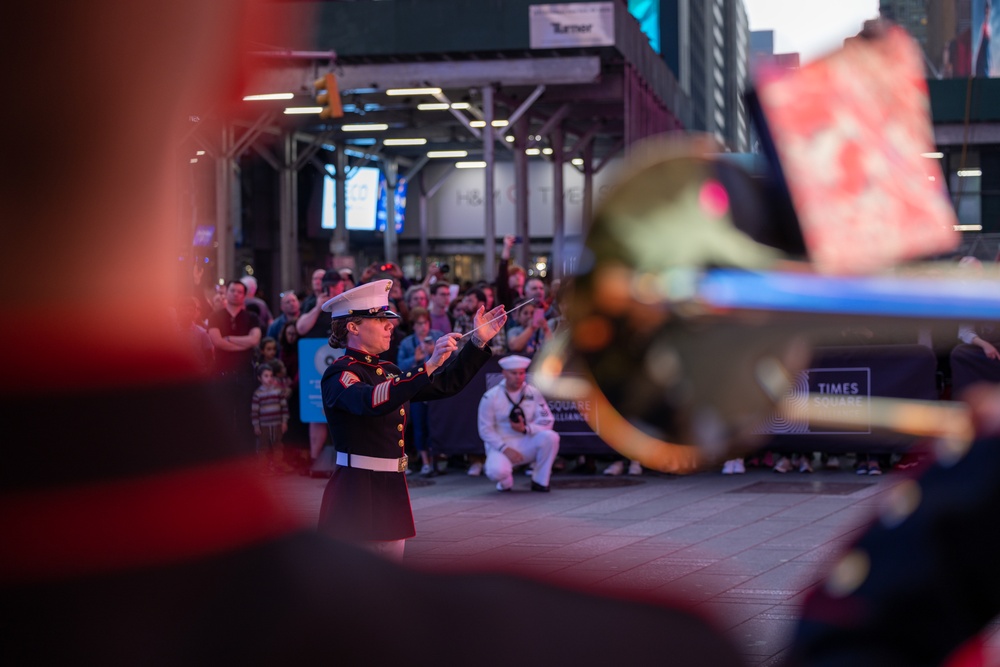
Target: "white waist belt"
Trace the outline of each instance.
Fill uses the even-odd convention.
[[[385,472],[405,472],[407,468],[408,459],[405,455],[398,459],[390,459],[366,456],[355,454],[350,454],[338,451],[336,455],[336,462],[338,466],[358,468],[374,471]]]

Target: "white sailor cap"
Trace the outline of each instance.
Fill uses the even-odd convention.
[[[523,370],[528,368],[531,362],[531,359],[520,355],[510,355],[500,359],[499,364],[503,370]]]
[[[372,318],[382,317],[392,319],[399,319],[399,315],[388,308],[388,293],[394,283],[390,280],[376,280],[346,291],[326,301],[322,306],[322,310],[329,312],[333,318],[357,317]]]

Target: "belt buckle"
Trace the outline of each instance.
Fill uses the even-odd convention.
[[[403,473],[407,470],[408,466],[408,458],[405,454],[400,458],[398,460],[398,467],[397,472]]]

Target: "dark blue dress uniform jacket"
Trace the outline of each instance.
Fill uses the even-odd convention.
[[[404,436],[411,400],[424,401],[448,397],[460,392],[491,356],[490,348],[481,349],[472,344],[467,344],[430,377],[421,367],[403,372],[394,364],[352,348],[327,368],[321,381],[323,406],[337,452],[397,460],[404,455]],[[325,490],[320,512],[319,527],[322,532],[338,538],[353,541],[396,540],[412,537],[415,533],[405,475],[401,472],[383,472],[337,466]]]

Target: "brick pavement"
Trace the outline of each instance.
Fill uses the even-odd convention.
[[[642,476],[613,478],[559,473],[553,477],[551,494],[531,493],[527,476],[519,476],[512,493],[498,493],[486,477],[471,477],[454,468],[422,485],[419,479],[410,488],[418,535],[407,543],[405,563],[412,568],[442,572],[488,569],[502,569],[597,592],[650,596],[682,603],[708,616],[741,647],[751,665],[777,665],[788,650],[791,633],[806,591],[820,579],[841,549],[859,534],[889,489],[904,478],[900,473],[860,478],[845,466],[843,470],[779,475],[767,469],[751,469],[744,475],[725,476],[713,471],[683,477],[647,472]],[[304,518],[315,521],[325,480],[291,476],[276,478],[277,488]],[[1000,647],[1000,633],[994,632],[990,644]],[[594,641],[622,641],[626,638],[598,638]]]

